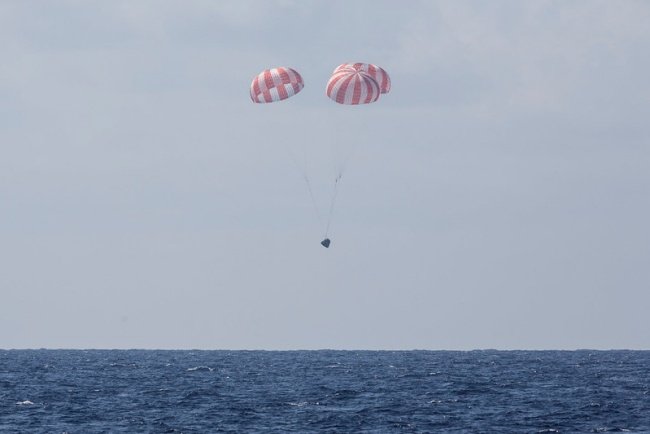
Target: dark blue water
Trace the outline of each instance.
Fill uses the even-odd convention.
[[[382,432],[598,432],[615,431],[650,432],[650,352],[628,351],[525,352],[476,351],[468,352],[375,352],[307,351],[285,352],[242,351],[118,351],[14,350],[0,352],[0,432],[92,433],[97,432]]]

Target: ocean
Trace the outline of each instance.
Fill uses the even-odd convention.
[[[220,432],[329,433],[447,433],[529,433],[650,432],[650,351],[389,351],[222,351],[82,350],[1,350],[0,355],[0,433],[215,433]]]

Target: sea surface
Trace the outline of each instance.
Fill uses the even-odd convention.
[[[159,351],[137,350],[0,350],[0,432],[51,433],[153,432],[164,433],[266,432],[285,433],[433,432],[520,433],[650,432],[650,351],[382,351]]]

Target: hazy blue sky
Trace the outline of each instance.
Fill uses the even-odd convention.
[[[230,1],[56,1],[0,0],[0,347],[299,349],[650,348],[650,1]],[[394,89],[375,104],[352,109],[335,104],[323,95],[331,69],[349,60],[376,63],[390,72]],[[316,195],[326,207],[330,178],[327,154],[332,142],[337,153],[350,142],[358,144],[342,181],[328,251],[319,245],[324,230],[315,217],[304,183],[287,150],[306,146]],[[291,66],[305,77],[306,89],[289,101],[271,105],[251,104],[248,94],[249,81],[264,67]]]

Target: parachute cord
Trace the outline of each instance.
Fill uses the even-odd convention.
[[[330,228],[338,192],[338,184],[347,168],[347,166],[352,157],[355,150],[353,147],[347,154],[343,162],[339,167],[337,176],[335,179],[333,190],[331,198],[330,206],[325,234],[325,238],[327,238],[329,233]]]
[[[307,187],[316,217],[322,224],[323,220],[323,215],[320,210],[314,195],[310,180],[307,172],[304,167],[300,165],[293,150],[287,145],[287,149],[292,160],[294,164],[302,176],[304,180]]]
[[[343,160],[338,166],[333,168],[338,171],[338,176],[337,181],[339,180],[346,171],[349,163],[351,160],[357,149],[357,143],[353,141],[353,145],[351,145],[350,149],[345,155]]]
[[[317,202],[315,199],[309,178],[306,173],[303,172],[303,177],[306,183],[308,191],[309,192],[312,204],[317,217],[322,222],[323,217],[318,207]]]
[[[338,191],[338,184],[344,172],[340,171],[337,176],[335,180],[331,199],[330,206],[327,223],[325,234],[325,238],[327,238],[329,233],[332,218]]]

